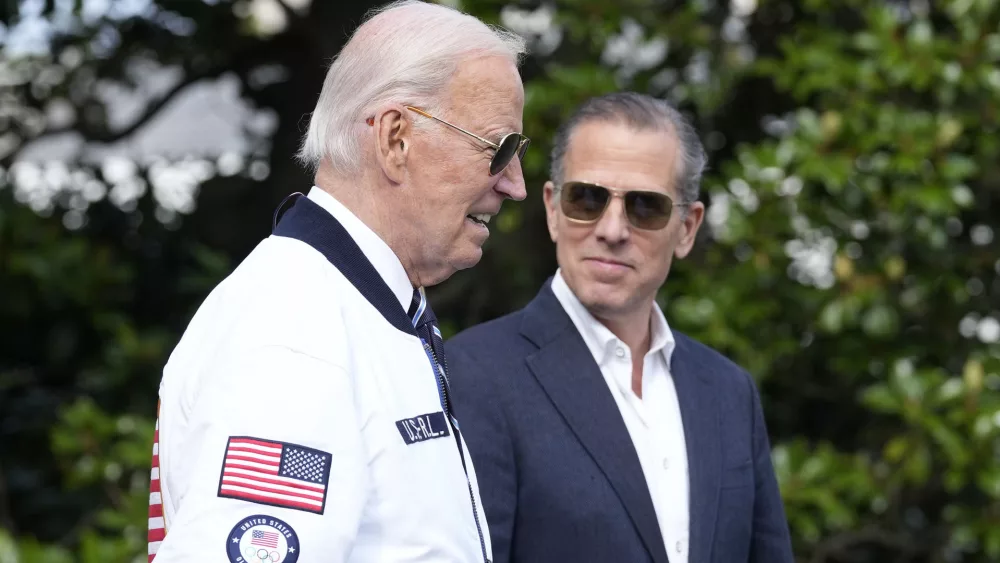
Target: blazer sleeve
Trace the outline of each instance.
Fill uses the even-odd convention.
[[[464,349],[450,342],[445,346],[450,375],[452,400],[457,418],[472,459],[491,539],[494,563],[510,563],[511,557],[517,495],[516,471],[512,438],[505,413],[493,377],[499,377],[488,362],[476,361]]]
[[[758,391],[748,373],[753,403],[753,447],[755,483],[755,501],[753,515],[753,531],[750,555],[750,563],[794,563],[789,530],[784,508],[772,462],[770,445],[765,421]]]

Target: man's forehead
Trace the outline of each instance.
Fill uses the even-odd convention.
[[[673,195],[679,157],[678,144],[675,136],[668,132],[655,130],[639,131],[622,124],[596,122],[580,124],[569,137],[563,161],[564,181],[585,181],[601,184],[611,188],[659,191]]]
[[[623,145],[631,149],[639,149],[648,148],[654,151],[666,152],[677,146],[678,141],[676,133],[672,127],[653,124],[637,126],[627,122],[614,119],[590,119],[575,125],[567,140],[567,152],[577,146],[585,149],[598,149]]]
[[[479,122],[519,129],[521,124],[524,99],[523,87],[516,67],[513,62],[501,57],[481,57],[465,60],[461,63],[451,84],[450,93],[450,103],[455,110],[474,119]]]

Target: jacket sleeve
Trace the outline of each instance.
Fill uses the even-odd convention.
[[[253,561],[293,563],[336,563],[348,560],[370,486],[367,473],[367,460],[351,378],[342,368],[282,346],[263,346],[233,360],[218,362],[200,378],[199,391],[184,418],[190,422],[183,443],[172,440],[170,424],[160,425],[160,447],[161,481],[169,492],[175,512],[157,552],[154,563]],[[161,423],[175,418],[166,409],[184,409],[180,401],[163,401]]]
[[[752,413],[754,473],[755,477],[755,497],[753,513],[753,531],[750,555],[750,563],[794,563],[789,530],[782,500],[771,458],[771,450],[759,394],[750,376],[746,374],[750,384],[753,403]]]
[[[517,492],[516,471],[512,440],[503,406],[491,379],[494,373],[488,366],[476,361],[462,348],[450,341],[446,346],[454,410],[473,462],[491,538],[494,563],[509,563],[511,559],[512,543],[516,513]]]

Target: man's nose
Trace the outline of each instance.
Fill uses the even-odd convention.
[[[598,238],[609,244],[617,244],[627,240],[630,234],[630,226],[625,213],[624,203],[622,199],[614,196],[599,219],[595,228],[595,233]]]
[[[506,196],[516,201],[520,201],[526,199],[526,187],[523,175],[520,159],[515,157],[501,174],[501,177],[497,185],[496,190]]]

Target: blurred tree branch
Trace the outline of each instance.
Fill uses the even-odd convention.
[[[153,100],[147,105],[142,114],[126,127],[113,131],[108,130],[102,131],[95,130],[79,123],[75,123],[65,127],[47,130],[33,141],[41,140],[48,137],[75,132],[82,134],[86,142],[109,144],[121,140],[135,132],[147,123],[153,118],[180,93],[188,87],[204,79],[215,78],[229,70],[229,66],[217,66],[198,72],[188,71],[183,79],[157,99]]]
[[[202,61],[184,64],[184,78],[157,98],[150,100],[140,115],[125,127],[113,130],[88,125],[85,121],[79,120],[63,127],[49,129],[23,143],[0,161],[5,165],[17,161],[19,154],[32,143],[65,134],[74,133],[81,135],[85,143],[110,144],[123,140],[139,130],[153,119],[168,105],[189,87],[201,81],[217,78],[228,72],[234,72],[245,85],[250,70],[275,58],[281,53],[280,48],[273,48],[285,35],[281,34],[268,41],[249,43],[245,49],[236,51],[221,61],[207,65]]]

